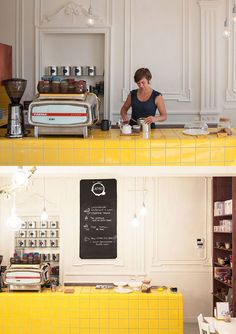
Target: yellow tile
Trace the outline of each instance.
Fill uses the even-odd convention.
[[[147,149],[149,150],[151,146],[150,144],[150,140],[146,139],[148,140],[144,139],[136,139],[135,144],[136,142],[136,149]]]
[[[108,149],[116,149],[120,148],[120,140],[115,140],[109,139],[111,140],[105,140],[105,148]]]
[[[40,138],[36,138],[32,139],[25,138],[24,140],[27,140],[28,144],[28,147],[31,149],[39,149],[44,147],[44,139]]]
[[[180,148],[167,148],[166,151],[166,163],[174,163],[179,162],[181,161],[180,152]]]
[[[58,163],[61,165],[72,165],[74,161],[74,153],[72,149],[59,149],[58,156]]]
[[[226,162],[230,161],[232,162],[236,162],[236,147],[226,147],[225,150],[225,160]]]
[[[69,138],[60,138],[58,141],[58,146],[59,150],[62,149],[72,149],[74,145],[74,140]]]
[[[6,163],[10,163],[13,159],[12,149],[0,149],[0,164],[3,165]]]
[[[4,139],[0,138],[0,150],[3,149],[11,149],[13,148],[14,140],[12,140],[4,138],[2,138]]]
[[[95,140],[90,140],[90,149],[103,149],[105,148],[105,144],[104,140],[103,140],[93,139]]]
[[[83,138],[77,138],[73,140],[73,147],[76,149],[88,149],[90,146],[90,142],[91,140]]]
[[[146,327],[146,330],[149,326],[149,320],[147,319],[140,319],[139,322],[139,328],[141,329],[145,329]]]
[[[149,328],[153,328],[154,329],[159,327],[159,320],[157,319],[149,319]]]
[[[151,139],[150,143],[151,147],[151,149],[158,148],[165,148],[166,146],[166,140],[164,139]]]
[[[45,140],[44,138],[43,145],[44,149],[52,149],[57,150],[58,148],[58,140],[60,139],[52,138],[46,138]]]
[[[181,144],[180,140],[177,138],[168,138],[168,140],[166,142],[166,148],[179,148]]]
[[[120,156],[121,165],[122,164],[131,164],[135,165],[135,150],[129,149],[121,149]]]
[[[159,319],[159,328],[162,329],[168,329],[169,328],[169,324],[168,320]]]
[[[211,162],[223,161],[224,163],[225,159],[225,148],[223,147],[216,147],[218,148],[214,147],[214,149],[212,146],[211,151]]]
[[[120,147],[123,149],[135,149],[135,140],[131,137],[127,138],[127,137],[124,138],[123,136],[120,141]]]
[[[105,152],[105,164],[120,164],[120,150],[118,149],[106,149]]]
[[[151,164],[150,163],[150,151],[145,149],[136,149],[136,164],[147,165]]]
[[[195,137],[185,136],[187,137],[184,137],[180,139],[181,145],[181,147],[186,147],[184,148],[190,147],[195,148],[196,146],[197,141]]]
[[[102,149],[91,149],[89,150],[90,154],[90,163],[93,164],[104,164],[105,157],[104,150]]]
[[[210,140],[211,147],[224,147],[226,142],[225,139],[227,138],[219,138],[215,137],[217,138],[212,137]]]
[[[88,164],[90,162],[89,155],[90,157],[89,150],[87,149],[74,149],[74,162],[75,166],[77,163],[78,165],[83,164]]]
[[[227,162],[223,161],[219,162],[212,162],[211,161],[210,166],[224,166],[228,164]]]
[[[182,322],[183,321],[179,320],[170,319],[169,322],[169,327],[174,329],[179,328],[183,327],[182,326]]]
[[[194,162],[195,164],[195,148],[181,148],[181,165],[184,162],[192,163]]]
[[[198,165],[200,163],[209,163],[210,161],[210,153],[209,149],[205,148],[196,148],[196,165]]]
[[[59,162],[59,157],[58,150],[54,149],[44,149],[43,154],[44,152],[44,164],[47,165],[57,165]]]
[[[29,162],[29,150],[25,149],[17,149],[15,148],[13,152],[13,160],[16,164],[20,166],[25,165],[29,165],[28,160]]]
[[[209,137],[205,138],[207,137],[200,137],[196,140],[195,145],[196,143],[196,147],[206,148],[210,148],[210,141]]]
[[[29,153],[29,155],[28,160],[29,164],[34,165],[42,165],[44,161],[43,149],[31,149]]]
[[[225,146],[227,146],[236,147],[236,139],[235,135],[233,136],[229,136],[225,138]]]

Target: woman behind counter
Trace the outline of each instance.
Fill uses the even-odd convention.
[[[152,76],[150,71],[146,68],[141,68],[136,71],[134,76],[134,80],[138,87],[138,89],[132,90],[129,94],[126,100],[121,109],[120,114],[123,122],[128,123],[131,125],[137,124],[137,120],[140,118],[145,118],[144,122],[151,125],[152,128],[155,128],[155,122],[161,122],[167,120],[167,115],[164,101],[161,93],[158,92],[151,88],[150,83]],[[127,113],[130,107],[132,107],[132,112],[130,122]],[[156,116],[156,110],[159,110],[159,115]]]

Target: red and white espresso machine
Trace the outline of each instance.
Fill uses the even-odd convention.
[[[34,134],[37,138],[40,134],[51,135],[81,135],[84,137],[88,137],[88,127],[94,124],[99,117],[99,109],[100,105],[99,100],[95,94],[91,93],[85,93],[83,94],[41,94],[29,105],[28,116],[28,121],[34,128]]]

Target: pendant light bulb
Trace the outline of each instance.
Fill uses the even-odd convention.
[[[139,221],[136,214],[134,214],[134,216],[131,222],[131,224],[135,227],[139,226]]]
[[[140,214],[141,216],[145,216],[147,213],[147,209],[144,202],[143,202],[142,206],[140,210]]]
[[[28,182],[28,176],[26,172],[24,171],[22,167],[18,167],[18,168],[16,172],[12,177],[12,182],[13,186],[19,187],[23,186],[27,186]]]
[[[236,3],[234,3],[234,6],[232,12],[233,22],[236,23]]]
[[[15,208],[15,192],[13,195],[13,203],[10,216],[9,217],[7,220],[7,225],[11,230],[15,231],[19,231],[21,228],[22,224],[22,220],[16,215]]]
[[[89,26],[93,26],[95,22],[94,19],[92,12],[92,8],[91,1],[90,2],[90,6],[88,10],[88,16],[87,23]]]
[[[42,221],[47,221],[49,217],[45,207],[44,208],[42,212],[40,217]]]
[[[15,212],[12,211],[11,214],[7,220],[7,224],[10,229],[14,231],[19,231],[21,229],[22,223],[21,219],[17,216]]]
[[[226,19],[225,18],[224,27],[224,36],[225,38],[229,38],[231,33],[230,34],[230,29],[228,24],[228,20]]]

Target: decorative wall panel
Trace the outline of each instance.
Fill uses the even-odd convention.
[[[36,0],[36,14],[35,21],[37,26],[46,27],[64,27],[73,26],[80,27],[87,26],[87,20],[89,16],[88,12],[90,5],[90,1],[88,0],[69,1],[61,0],[54,1],[40,0]],[[97,0],[91,2],[93,18],[94,18],[96,26],[107,26],[111,24],[111,19],[110,0]]]

